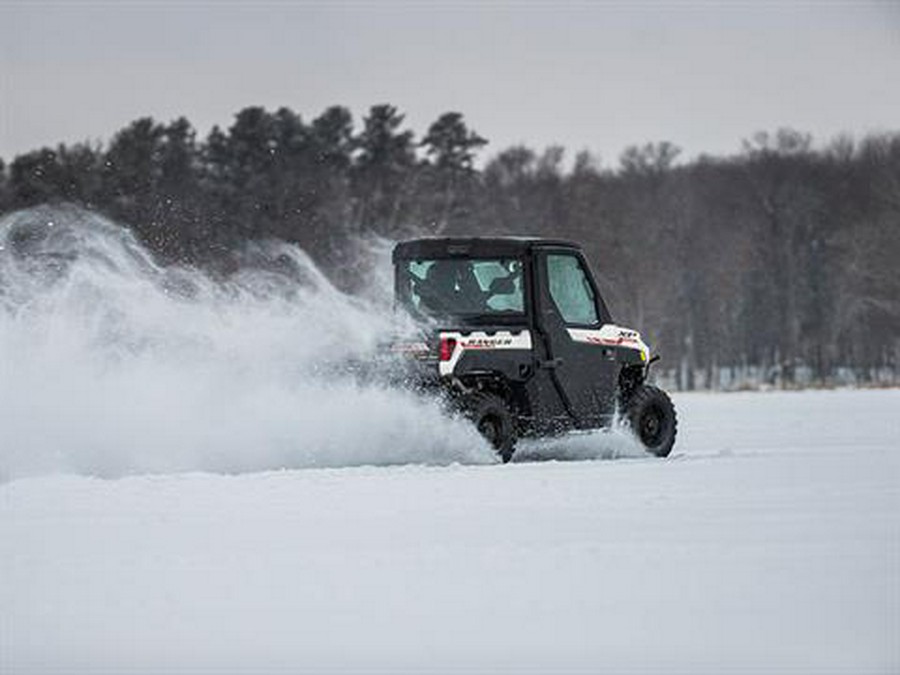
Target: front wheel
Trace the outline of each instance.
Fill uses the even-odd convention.
[[[642,385],[635,388],[624,404],[625,413],[634,432],[647,451],[659,457],[665,457],[669,455],[674,444],[677,428],[677,420],[674,407],[668,395],[661,389],[648,385]]]
[[[488,442],[492,446],[504,463],[509,462],[514,452],[516,443],[515,422],[512,414],[503,399],[493,394],[482,392],[477,392],[468,396],[464,403],[464,410],[467,417],[472,420],[478,431]]]

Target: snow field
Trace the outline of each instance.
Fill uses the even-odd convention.
[[[285,470],[233,475],[202,474],[139,475],[113,480],[67,475],[25,478],[0,485],[0,672],[443,672],[888,673],[900,671],[900,421],[900,390],[675,396],[682,433],[670,460],[630,457],[609,461],[560,461],[560,442],[546,446],[543,459],[505,465],[404,466]],[[526,457],[538,459],[542,449],[531,448]]]

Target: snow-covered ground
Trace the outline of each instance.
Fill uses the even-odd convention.
[[[434,402],[342,378],[328,365],[371,354],[379,338],[392,329],[388,247],[363,298],[339,293],[300,249],[270,242],[248,248],[241,272],[222,282],[191,269],[160,267],[127,231],[90,212],[43,207],[0,218],[0,674],[63,672],[562,672],[720,673],[725,672],[898,673],[900,663],[900,390],[677,396],[682,431],[671,459],[646,458],[620,431],[521,446],[516,463],[501,467],[469,424],[446,418]]]
[[[439,672],[898,673],[900,665],[900,390],[676,395],[681,431],[674,455],[668,460],[638,457],[576,461],[533,461],[569,455],[565,444],[525,449],[528,461],[506,465],[395,466],[289,470],[234,474],[178,473],[103,479],[79,475],[36,475],[0,484],[0,672]],[[584,445],[605,440],[579,438],[574,456],[589,456]]]

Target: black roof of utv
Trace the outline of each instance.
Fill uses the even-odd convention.
[[[399,242],[393,250],[393,260],[425,259],[455,257],[465,258],[476,257],[519,257],[535,246],[547,246],[579,249],[578,245],[568,241],[533,237],[468,237],[458,238],[423,238]]]

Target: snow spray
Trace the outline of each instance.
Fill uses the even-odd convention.
[[[320,364],[367,354],[391,329],[390,292],[363,300],[338,292],[300,248],[281,243],[258,244],[248,251],[249,265],[223,282],[194,269],[159,265],[127,230],[96,214],[71,207],[41,207],[11,214],[0,220],[0,480],[60,472],[112,477],[130,474],[196,471],[239,472],[290,468],[419,463],[434,464],[495,462],[489,447],[466,422],[446,416],[437,402],[404,392],[323,374]]]

